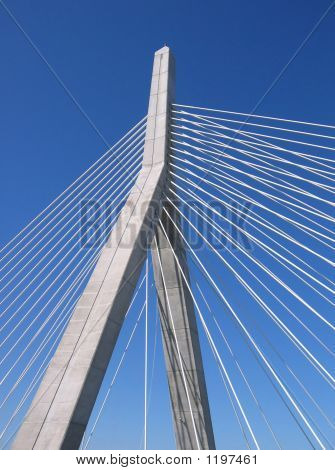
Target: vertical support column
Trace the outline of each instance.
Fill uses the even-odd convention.
[[[79,301],[29,410],[13,443],[12,449],[77,449],[81,441],[124,319],[125,314],[129,306],[147,252],[148,242],[155,224],[154,214],[158,215],[166,177],[166,160],[168,136],[167,119],[170,90],[173,85],[173,64],[169,49],[165,47],[155,53],[148,114],[146,136],[143,158],[143,166],[133,189]]]
[[[168,216],[163,210],[161,219],[164,232],[158,223],[156,230],[156,237],[157,245],[152,243],[152,253],[155,279],[157,290],[164,351],[177,447],[179,449],[215,449],[215,444],[204,373],[197,326],[192,298],[182,275],[175,257],[176,255],[185,277],[189,280],[188,266],[183,241]],[[167,202],[165,207],[174,222],[178,225],[179,216]],[[165,284],[163,282],[159,261],[161,261]],[[178,355],[177,344],[182,358],[182,366]]]

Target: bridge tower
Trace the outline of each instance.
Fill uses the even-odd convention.
[[[176,224],[179,217],[164,200],[163,196],[169,180],[167,168],[168,164],[170,106],[174,99],[175,79],[174,59],[169,48],[165,46],[155,53],[153,67],[142,169],[115,226],[81,297],[12,446],[13,449],[78,449],[84,433],[128,308],[145,259],[151,246],[155,281],[157,291],[165,359],[172,409],[177,449],[214,449],[215,446],[198,334],[192,298],[180,273],[178,263],[182,267],[183,273],[188,277],[187,259],[181,238],[162,210],[163,205]],[[161,216],[162,226],[156,222]]]

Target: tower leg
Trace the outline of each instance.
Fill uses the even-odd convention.
[[[152,254],[155,280],[157,291],[162,333],[164,352],[173,417],[177,449],[215,449],[215,445],[200,347],[197,326],[192,299],[181,273],[169,243],[170,242],[186,277],[189,278],[186,255],[181,237],[164,211],[163,210],[161,221],[169,240],[167,240],[163,230],[158,223],[156,230],[156,240],[152,244]],[[178,216],[167,203],[165,207],[174,221],[178,223]],[[178,347],[181,355],[182,363],[178,353]],[[164,276],[160,274],[162,269]]]

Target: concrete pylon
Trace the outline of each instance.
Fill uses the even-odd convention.
[[[78,449],[98,393],[138,280],[157,221],[161,211],[162,195],[165,190],[167,169],[169,108],[174,93],[174,60],[168,47],[164,47],[155,53],[153,68],[142,169],[107,243],[103,249],[97,264],[76,308],[12,446],[13,449]],[[203,436],[203,423],[210,423],[206,389],[202,373],[200,378],[194,379],[202,368],[200,350],[193,334],[185,341],[185,362],[191,365],[187,368],[193,395],[206,403],[199,412],[199,399],[195,399],[195,411],[199,417],[199,435]],[[173,358],[170,363],[172,374],[168,371],[171,398],[180,392],[183,404],[183,392],[178,380]],[[178,423],[175,427],[177,434],[177,444],[179,448],[194,448],[192,437],[186,438]],[[180,416],[178,407],[173,405],[176,420],[183,419],[184,427],[188,428],[187,410],[184,406]],[[188,303],[175,301],[174,312],[184,311]],[[211,438],[201,438],[205,449],[211,446]],[[184,314],[185,331],[189,331],[185,318],[190,324],[194,321]],[[170,353],[167,345],[164,350],[174,358],[173,345]],[[165,306],[161,310],[161,318],[165,318]],[[185,291],[181,283],[180,290]],[[164,344],[168,342],[166,334]]]
[[[177,449],[215,449],[215,444],[208,400],[196,320],[194,310],[193,301],[180,269],[189,282],[188,264],[182,239],[175,227],[174,223],[178,225],[179,220],[178,213],[167,202],[163,205],[169,216],[162,210],[161,221],[163,228],[157,224],[155,241],[152,245],[152,254],[154,273],[158,299],[164,352],[170,395]],[[182,360],[181,362],[178,352],[178,347]]]

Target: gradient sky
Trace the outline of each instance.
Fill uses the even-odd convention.
[[[232,2],[220,0],[197,1],[175,0],[123,1],[89,0],[73,1],[7,0],[6,4],[20,25],[64,83],[107,142],[112,144],[146,114],[153,53],[167,42],[176,57],[177,70],[176,99],[180,103],[245,112],[251,111],[295,53],[330,4],[329,0],[284,0],[280,2],[236,0]],[[0,155],[1,183],[0,188],[2,219],[0,234],[0,245],[4,244],[13,236],[106,150],[106,145],[56,79],[0,3],[0,55],[2,64],[0,78]],[[315,122],[334,123],[334,44],[335,11],[332,10],[259,105],[257,113]],[[107,410],[91,443],[93,448],[138,448],[141,444],[143,425],[143,326],[142,324],[113,393]],[[149,448],[174,448],[174,440],[160,339],[158,345],[149,418]],[[210,357],[210,352],[204,346],[204,356],[208,364],[207,375],[213,406],[213,419],[219,448],[243,448],[243,442],[231,411],[214,362]],[[297,431],[287,431],[287,421],[280,419],[281,406],[274,402],[267,405],[278,425],[278,431],[288,448],[304,448],[307,444]],[[126,340],[127,326],[106,377],[105,390]],[[250,372],[257,387],[266,395],[261,375],[250,366]],[[263,447],[271,447],[273,443],[262,426],[258,425]],[[155,326],[155,306],[153,300],[150,311],[152,317],[150,342],[152,351]],[[215,295],[208,290],[208,295],[215,309],[220,308]],[[230,279],[226,289],[236,292],[236,280]],[[248,305],[244,296],[236,300],[242,308]],[[233,325],[227,325],[228,330],[234,338]],[[236,348],[243,347],[236,335]],[[332,398],[324,392],[324,402]],[[137,315],[136,304],[131,318]],[[243,357],[248,362],[247,351]]]

